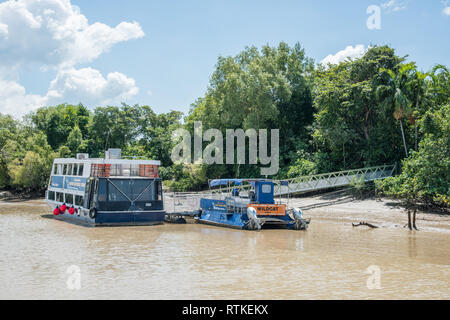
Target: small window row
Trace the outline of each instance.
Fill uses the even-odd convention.
[[[84,164],[81,164],[75,163],[73,164],[54,164],[53,169],[53,174],[56,175],[64,175],[83,176]]]
[[[64,203],[67,205],[83,206],[84,204],[84,197],[79,195],[74,195],[69,193],[65,193],[52,191],[49,190],[47,194],[47,199],[50,200],[59,202]]]

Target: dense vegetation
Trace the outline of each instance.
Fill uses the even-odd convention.
[[[70,157],[79,152],[87,152],[92,156],[102,156],[105,149],[111,147],[122,148],[123,154],[158,159],[162,162],[161,175],[167,186],[179,190],[199,189],[204,186],[207,178],[226,177],[257,177],[261,172],[256,165],[235,165],[173,164],[169,156],[174,145],[171,136],[175,129],[183,127],[193,133],[193,121],[203,121],[203,131],[209,128],[217,128],[225,133],[225,129],[280,129],[280,169],[275,179],[307,174],[385,164],[402,163],[401,175],[376,184],[379,191],[387,195],[446,205],[450,194],[450,126],[450,82],[448,68],[439,65],[427,73],[420,72],[414,63],[396,55],[394,49],[387,46],[371,47],[362,58],[343,62],[337,65],[315,65],[298,44],[293,47],[281,42],[278,47],[247,48],[234,57],[219,57],[207,91],[204,96],[197,99],[186,116],[176,111],[158,115],[148,106],[128,105],[100,107],[90,110],[82,105],[61,105],[41,108],[27,115],[20,121],[6,115],[0,115],[0,187],[21,190],[42,190],[47,182],[53,157]]]

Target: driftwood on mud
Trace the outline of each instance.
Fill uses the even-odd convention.
[[[377,226],[363,221],[361,222],[357,223],[359,224],[352,223],[353,228],[354,227],[363,226],[367,226],[371,228],[380,228]]]

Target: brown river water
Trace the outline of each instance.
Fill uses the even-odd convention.
[[[41,217],[51,212],[40,200],[25,203],[0,203],[0,299],[450,299],[450,236],[449,232],[411,231],[395,228],[353,228],[346,224],[318,218],[312,220],[309,231],[263,230],[258,232],[244,231],[194,224],[177,225],[172,224],[144,227],[89,228]],[[70,265],[79,268],[79,289],[68,286]],[[369,273],[367,269],[380,271]]]

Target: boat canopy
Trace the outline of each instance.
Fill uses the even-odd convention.
[[[212,187],[231,184],[237,185],[241,185],[243,181],[246,181],[243,179],[214,179],[210,181],[209,185]]]
[[[272,181],[274,180],[264,179],[214,179],[209,182],[210,187],[220,186],[232,184],[236,185],[240,185],[244,182],[249,182],[254,186],[255,186],[255,182],[260,181]],[[283,180],[279,182],[279,184],[287,186],[289,181]]]

